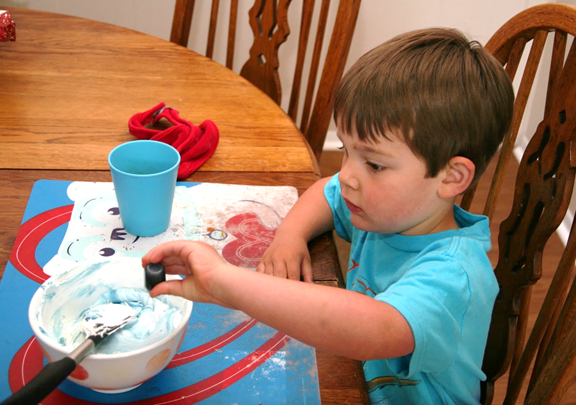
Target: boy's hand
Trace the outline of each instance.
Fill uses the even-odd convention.
[[[293,280],[298,280],[302,279],[307,282],[313,282],[311,259],[307,244],[310,239],[334,228],[332,211],[324,195],[324,187],[331,177],[327,177],[316,182],[303,194],[292,208],[276,230],[274,240],[263,256],[256,270],[259,272]]]
[[[311,260],[306,240],[298,238],[279,238],[278,235],[264,254],[257,268],[257,271],[263,273],[283,278],[295,280],[300,280],[301,276],[304,281],[309,282],[313,282]]]
[[[161,262],[164,266],[167,274],[176,274],[185,276],[184,280],[171,280],[158,284],[150,291],[150,295],[154,297],[164,294],[176,295],[193,301],[218,304],[224,306],[229,306],[218,298],[215,279],[231,267],[222,259],[214,248],[202,242],[180,241],[172,241],[157,246],[150,250],[142,259],[143,268],[150,263],[156,263]]]

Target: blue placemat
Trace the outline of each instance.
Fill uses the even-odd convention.
[[[241,312],[205,304],[195,303],[184,341],[179,352],[165,370],[136,389],[122,394],[107,394],[96,392],[66,380],[43,404],[145,404],[320,404],[315,350],[254,320]],[[0,284],[0,311],[2,318],[0,325],[0,400],[8,397],[12,391],[29,380],[45,361],[28,323],[28,305],[39,284],[49,277],[42,269],[49,262],[58,265],[72,259],[59,254],[60,247],[70,236],[68,226],[78,207],[74,208],[76,186],[91,187],[91,183],[75,183],[42,179],[34,184],[14,248]],[[267,188],[189,183],[178,184],[196,189],[188,198],[185,212],[193,214],[182,220],[189,239],[204,239],[212,243],[230,261],[249,267],[258,261],[258,254],[264,250],[270,230],[270,223],[285,215],[285,207],[274,207],[279,188],[269,188],[275,192],[267,197]],[[97,254],[123,254],[122,248],[103,247],[100,241],[96,248]],[[252,251],[242,246],[242,237],[249,238],[245,245],[256,246]],[[85,248],[86,258],[90,258],[90,248]],[[105,221],[95,214],[94,221]],[[206,217],[197,214],[207,211]],[[237,258],[233,252],[242,252]]]

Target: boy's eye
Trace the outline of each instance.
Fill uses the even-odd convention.
[[[381,165],[376,164],[371,162],[366,162],[366,164],[371,170],[375,171],[379,171],[384,170],[385,167]]]
[[[347,155],[347,151],[344,145],[341,146],[337,149],[343,151],[345,155]]]

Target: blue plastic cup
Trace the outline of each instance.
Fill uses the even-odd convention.
[[[144,237],[157,235],[165,231],[169,226],[180,159],[180,153],[173,147],[163,142],[144,140],[136,140],[119,145],[110,152],[108,159],[115,191],[122,221],[125,230],[131,234]]]

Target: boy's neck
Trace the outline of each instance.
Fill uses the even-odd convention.
[[[448,204],[445,209],[439,211],[435,216],[425,223],[422,223],[406,232],[401,232],[401,234],[409,236],[417,236],[430,234],[459,229],[454,216],[454,203]]]
[[[454,217],[454,212],[453,207],[445,216],[441,222],[431,231],[428,233],[436,233],[451,230],[455,230],[459,229],[459,228]]]

